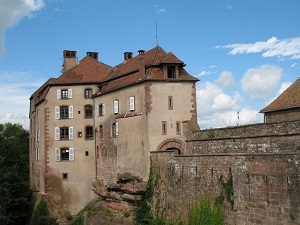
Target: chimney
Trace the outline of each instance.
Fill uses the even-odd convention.
[[[131,52],[125,52],[124,55],[124,61],[128,61],[127,60],[132,58],[133,53]]]
[[[98,52],[87,52],[86,55],[90,57],[96,59],[94,60],[98,60]]]
[[[143,79],[145,76],[145,62],[144,55],[145,51],[144,50],[140,50],[138,51],[139,55],[140,64],[139,69],[140,79]]]
[[[146,53],[145,52],[145,50],[138,50],[139,55]]]
[[[69,69],[76,64],[76,56],[77,52],[76,51],[64,50],[63,53],[63,67],[62,71],[63,73],[67,71]]]

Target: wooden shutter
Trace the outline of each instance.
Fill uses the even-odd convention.
[[[71,99],[72,97],[72,89],[68,89],[68,98]]]
[[[115,134],[117,137],[118,133],[118,122],[116,122],[115,125]]]
[[[129,105],[130,111],[134,111],[134,105],[135,107],[134,103],[135,104],[134,100],[135,100],[133,96],[129,98],[130,107]]]
[[[102,114],[104,117],[105,113],[105,104],[102,104]]]
[[[69,106],[69,118],[73,118],[73,106]]]
[[[119,109],[118,105],[118,101],[117,100],[113,102],[114,110],[114,114],[118,114],[118,107]]]
[[[59,127],[55,127],[55,140],[60,140],[60,128]]]
[[[56,161],[60,161],[61,160],[60,157],[60,150],[61,149],[57,148],[55,150],[55,157]]]
[[[74,161],[74,152],[75,154],[74,148],[70,148],[69,151],[69,161]]]
[[[61,90],[57,90],[57,99],[61,99]]]
[[[73,129],[74,131],[73,127],[69,127],[69,139],[72,140],[74,136],[73,133]]]
[[[61,107],[57,106],[55,108],[55,119],[60,119],[60,108]]]

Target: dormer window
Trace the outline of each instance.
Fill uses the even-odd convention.
[[[167,66],[167,78],[171,79],[175,79],[176,77],[176,70],[175,66]]]

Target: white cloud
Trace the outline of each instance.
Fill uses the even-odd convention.
[[[167,12],[166,9],[162,8],[161,7],[157,5],[153,5],[153,7],[156,13],[158,14],[162,13],[166,13]]]
[[[276,37],[272,37],[266,41],[260,41],[253,43],[243,43],[231,44],[223,46],[216,46],[216,48],[226,48],[233,49],[228,53],[234,55],[238,54],[257,53],[262,52],[262,56],[265,57],[274,57],[283,58],[288,57],[291,59],[299,59],[300,57],[300,37],[285,39],[277,39]]]
[[[208,75],[212,73],[209,71],[202,71],[197,75],[196,76],[198,77]]]
[[[33,13],[41,9],[44,5],[44,4],[43,0],[1,0],[0,3],[0,57],[3,57],[5,54],[4,39],[5,41],[5,31],[10,28],[17,25],[24,17],[31,17],[34,15]]]
[[[258,99],[262,100],[265,99],[269,99],[272,95],[274,91],[279,84],[279,82],[282,76],[283,69],[279,67],[265,64],[257,68],[250,68],[244,75],[241,81],[243,91],[247,93],[252,99]]]
[[[294,67],[298,64],[296,63],[294,63],[290,66],[293,67]]]
[[[4,71],[0,71],[0,106],[7,106],[1,108],[0,117],[0,123],[4,123],[8,122],[15,123],[20,123],[25,129],[29,129],[29,118],[28,120],[29,112],[29,98],[33,93],[38,88],[43,84],[45,80],[41,79],[37,75],[30,72],[20,72]]]
[[[216,84],[217,82],[220,86],[227,87],[233,87],[235,84],[234,77],[233,79],[233,74],[229,71],[223,71],[220,75],[218,79],[216,80]]]

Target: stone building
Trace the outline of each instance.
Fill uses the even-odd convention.
[[[30,98],[30,184],[33,191],[46,196],[50,209],[55,216],[62,217],[66,212],[77,213],[90,201],[97,196],[92,190],[92,186],[95,181],[103,187],[117,181],[118,174],[128,172],[146,180],[148,176],[150,161],[150,151],[174,149],[179,154],[185,149],[185,137],[183,133],[183,123],[190,121],[196,122],[196,96],[195,83],[199,80],[188,74],[184,68],[185,64],[171,52],[167,53],[161,47],[157,46],[149,51],[138,50],[138,55],[134,57],[132,52],[125,52],[123,62],[114,67],[105,64],[99,61],[97,52],[87,52],[87,56],[77,63],[77,53],[73,51],[63,51],[64,63],[62,75],[57,78],[51,78],[40,87]]]
[[[285,121],[300,120],[300,78],[298,78],[295,82],[280,95],[271,103],[260,111],[260,112],[264,113],[265,119],[264,119],[266,123],[272,122]]]

